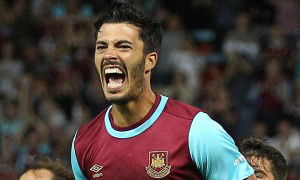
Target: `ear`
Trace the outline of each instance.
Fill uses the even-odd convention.
[[[157,52],[154,52],[150,53],[146,55],[145,64],[145,72],[147,73],[151,71],[155,66],[157,62],[158,58],[158,54]]]

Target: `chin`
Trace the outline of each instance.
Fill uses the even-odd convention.
[[[127,103],[132,99],[131,96],[126,94],[127,95],[105,95],[105,97],[107,100],[108,101],[113,104],[122,105],[126,104]]]
[[[104,93],[105,97],[110,103],[120,105],[124,105],[131,101],[135,101],[135,100],[139,99],[140,96],[142,91],[143,91],[143,86],[141,86],[137,85],[135,89],[132,91],[126,92],[115,94],[107,93],[109,92]]]
[[[107,100],[113,104],[122,105],[128,104],[127,103],[131,100],[129,98],[112,98]]]

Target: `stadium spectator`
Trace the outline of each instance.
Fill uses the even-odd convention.
[[[70,169],[68,169],[59,159],[55,160],[45,156],[36,156],[32,161],[25,171],[22,173],[19,179],[22,180],[44,179],[51,180],[72,180],[75,178],[74,177]]]
[[[258,179],[271,180],[286,180],[287,178],[287,166],[286,161],[282,154],[276,149],[265,142],[263,140],[255,138],[249,138],[245,139],[241,142],[240,149],[242,153],[245,157],[249,163],[254,169],[256,178]]]
[[[288,117],[281,117],[276,127],[276,130],[277,134],[275,136],[270,139],[270,144],[280,151],[285,157],[289,165],[296,164],[300,164],[300,131],[296,128],[294,128],[290,118]]]

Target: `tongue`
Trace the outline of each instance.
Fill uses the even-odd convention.
[[[111,78],[110,76],[108,83],[108,87],[112,88],[116,88],[122,86],[123,79],[121,78],[112,76]]]

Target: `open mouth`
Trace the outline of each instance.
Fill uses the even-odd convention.
[[[123,70],[121,68],[117,67],[108,67],[110,68],[105,68],[104,71],[105,82],[106,82],[108,88],[113,89],[119,88],[123,86],[125,79],[125,74]]]

